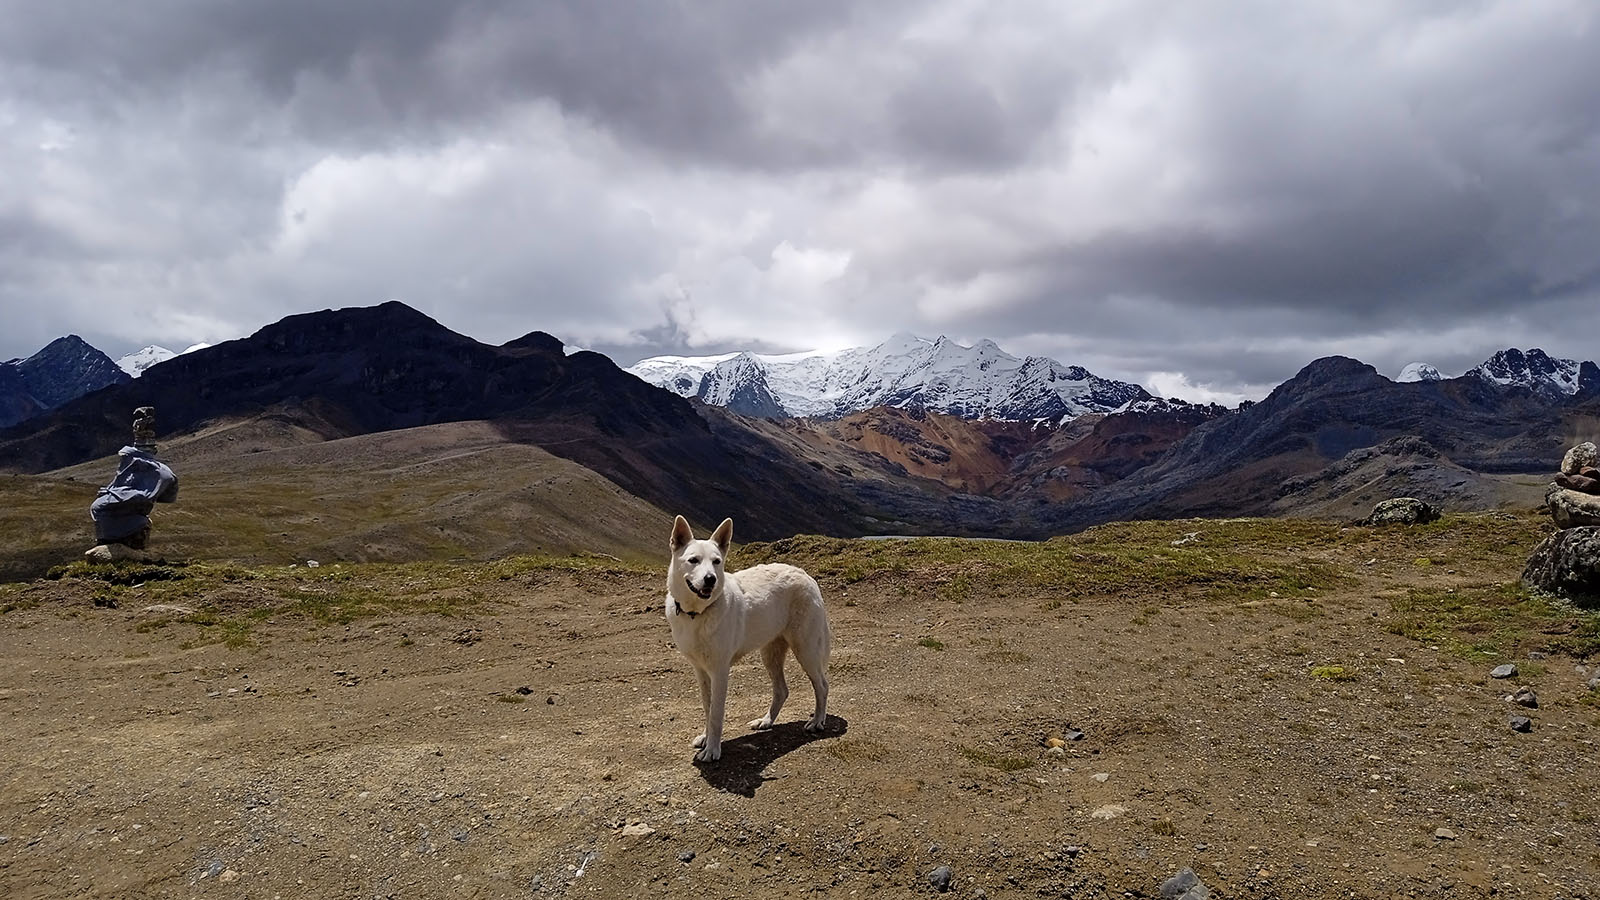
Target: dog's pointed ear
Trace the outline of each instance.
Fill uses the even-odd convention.
[[[680,515],[675,518],[670,540],[671,549],[675,552],[681,549],[688,543],[693,540],[692,530],[685,518]]]
[[[733,525],[732,518],[726,518],[715,530],[711,536],[711,540],[716,543],[720,550],[725,554],[728,550],[731,540]]]

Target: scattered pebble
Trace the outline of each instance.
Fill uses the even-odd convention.
[[[646,836],[654,833],[655,829],[648,825],[642,822],[636,822],[625,825],[621,830],[621,834],[628,837],[639,836]]]
[[[942,865],[930,871],[927,877],[930,885],[937,891],[942,893],[950,890],[953,874],[951,867]]]
[[[1453,841],[1457,839],[1457,834],[1451,829],[1444,827],[1438,827],[1435,832],[1436,839]]]
[[[229,869],[222,872],[218,877],[218,881],[222,883],[232,883],[238,880],[242,875],[236,870]]]
[[[1046,752],[1051,755],[1065,757],[1066,755],[1066,751],[1064,746],[1051,746]]]
[[[680,853],[677,858],[681,863],[691,863],[697,856],[696,852],[692,850],[687,850]]]
[[[1518,667],[1514,664],[1508,663],[1496,667],[1490,672],[1490,677],[1497,679],[1505,679],[1515,677],[1518,673]]]
[[[1067,741],[1074,742],[1084,740],[1086,736],[1082,731],[1074,730],[1069,730],[1064,736]]]
[[[1540,651],[1530,651],[1527,655],[1530,660],[1543,660],[1547,658],[1546,654]]]
[[[1520,686],[1515,693],[1507,696],[1507,700],[1521,706],[1528,708],[1539,708],[1539,703],[1536,693],[1529,687],[1525,686]]]
[[[1103,783],[1107,782],[1110,776],[1109,773],[1097,773],[1091,776],[1091,778],[1099,783]]]
[[[1521,716],[1511,716],[1508,723],[1512,730],[1521,733],[1528,733],[1532,731],[1532,723],[1529,718]]]
[[[309,568],[316,568],[320,567],[320,563],[316,560],[307,560],[305,565]]]
[[[1586,683],[1587,688],[1592,691],[1600,690],[1600,675],[1597,675],[1589,679]]]
[[[1066,742],[1063,738],[1057,737],[1049,737],[1046,742],[1046,746],[1053,749],[1056,748],[1063,748]]]
[[[1070,845],[1065,847],[1062,852],[1070,858],[1075,858],[1082,853],[1082,847],[1075,845]]]
[[[1099,820],[1110,820],[1118,817],[1128,812],[1127,808],[1123,806],[1115,804],[1111,804],[1100,807],[1089,814],[1091,818]]]

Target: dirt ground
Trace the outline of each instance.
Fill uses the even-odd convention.
[[[1158,897],[1164,880],[1191,867],[1218,898],[1600,897],[1600,710],[1585,687],[1593,662],[1558,652],[1487,659],[1392,633],[1396,598],[1415,588],[1446,591],[1516,579],[1504,559],[1424,565],[1417,542],[1378,535],[1280,551],[1317,559],[1342,573],[1337,586],[1257,599],[1154,596],[1128,589],[1080,598],[952,596],[948,566],[821,578],[835,627],[830,732],[815,738],[799,730],[813,698],[792,660],[790,704],[774,731],[751,735],[738,725],[765,710],[767,685],[757,660],[735,667],[723,760],[699,767],[690,760],[700,718],[691,669],[674,651],[661,612],[661,572],[537,569],[491,579],[480,566],[432,571],[421,604],[344,623],[270,611],[273,585],[306,575],[304,568],[231,583],[198,600],[223,616],[258,613],[232,641],[170,609],[146,609],[154,584],[108,591],[92,578],[44,580],[0,590],[0,897],[15,898],[140,897],[363,898],[915,896],[935,893],[929,873],[948,865],[952,897]],[[404,591],[412,572],[371,566],[356,575],[381,591]],[[1150,525],[1152,546],[1178,538],[1205,525]],[[1524,710],[1503,699],[1520,683],[1537,689],[1540,708]],[[1508,682],[1488,678],[1494,664],[1515,661],[1523,673]],[[1532,733],[1512,732],[1508,716],[1531,717]]]

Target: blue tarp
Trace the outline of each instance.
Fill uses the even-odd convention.
[[[151,453],[133,446],[125,446],[119,452],[119,469],[111,483],[100,489],[90,508],[90,514],[95,524],[96,538],[99,542],[118,541],[150,527],[149,515],[155,502],[171,503],[177,499],[178,483],[175,473]]]

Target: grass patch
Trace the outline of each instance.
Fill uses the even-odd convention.
[[[1600,611],[1581,611],[1548,597],[1526,591],[1516,581],[1501,584],[1472,586],[1455,590],[1412,588],[1405,596],[1392,601],[1392,616],[1384,623],[1391,633],[1447,649],[1453,653],[1475,659],[1512,658],[1531,650],[1561,653],[1581,659],[1600,652]]]
[[[161,564],[124,561],[105,563],[96,563],[80,560],[66,565],[53,567],[46,574],[47,580],[60,580],[66,578],[100,581],[108,584],[125,586],[155,581],[179,580],[189,576],[184,563]]]
[[[859,740],[847,738],[840,738],[827,744],[823,751],[843,762],[856,762],[863,761],[882,762],[890,760],[893,756],[889,747],[870,740]]]
[[[1042,542],[950,539],[848,540],[807,535],[745,546],[741,552],[741,565],[780,561],[802,565],[820,579],[852,584],[866,573],[919,576],[935,584],[935,598],[955,602],[981,597],[987,602],[1048,595],[1051,609],[1085,598],[1123,594],[1154,610],[1175,599],[1265,599],[1275,592],[1286,596],[1336,586],[1345,580],[1336,567],[1310,558],[1295,549],[1308,544],[1326,545],[1367,538],[1365,534],[1347,535],[1338,523],[1303,520],[1242,520],[1113,524]],[[1205,532],[1206,542],[1173,547],[1170,542],[1184,529],[1193,530],[1198,523]]]
[[[1025,664],[1033,661],[1033,657],[1023,652],[1007,650],[997,650],[984,653],[980,659],[989,662],[1012,664]]]
[[[505,580],[536,573],[560,572],[620,575],[652,574],[658,572],[663,566],[627,561],[605,554],[578,554],[564,557],[546,556],[518,556],[501,559],[484,566],[484,572],[488,577]]]
[[[1313,677],[1336,682],[1349,682],[1357,679],[1356,674],[1339,665],[1328,665],[1311,668],[1310,673]]]
[[[496,696],[497,702],[506,703],[517,704],[526,702],[526,697],[520,694],[513,693],[511,694],[501,694]]]
[[[942,642],[931,637],[926,637],[921,639],[917,642],[919,646],[938,651],[942,651],[946,649],[946,645]]]
[[[1307,622],[1325,615],[1323,610],[1313,603],[1305,602],[1280,602],[1269,604],[1267,608],[1277,614],[1296,622]]]
[[[973,763],[1006,772],[1014,772],[1030,768],[1036,763],[1032,758],[1024,756],[1015,756],[964,746],[959,748],[962,755]]]

